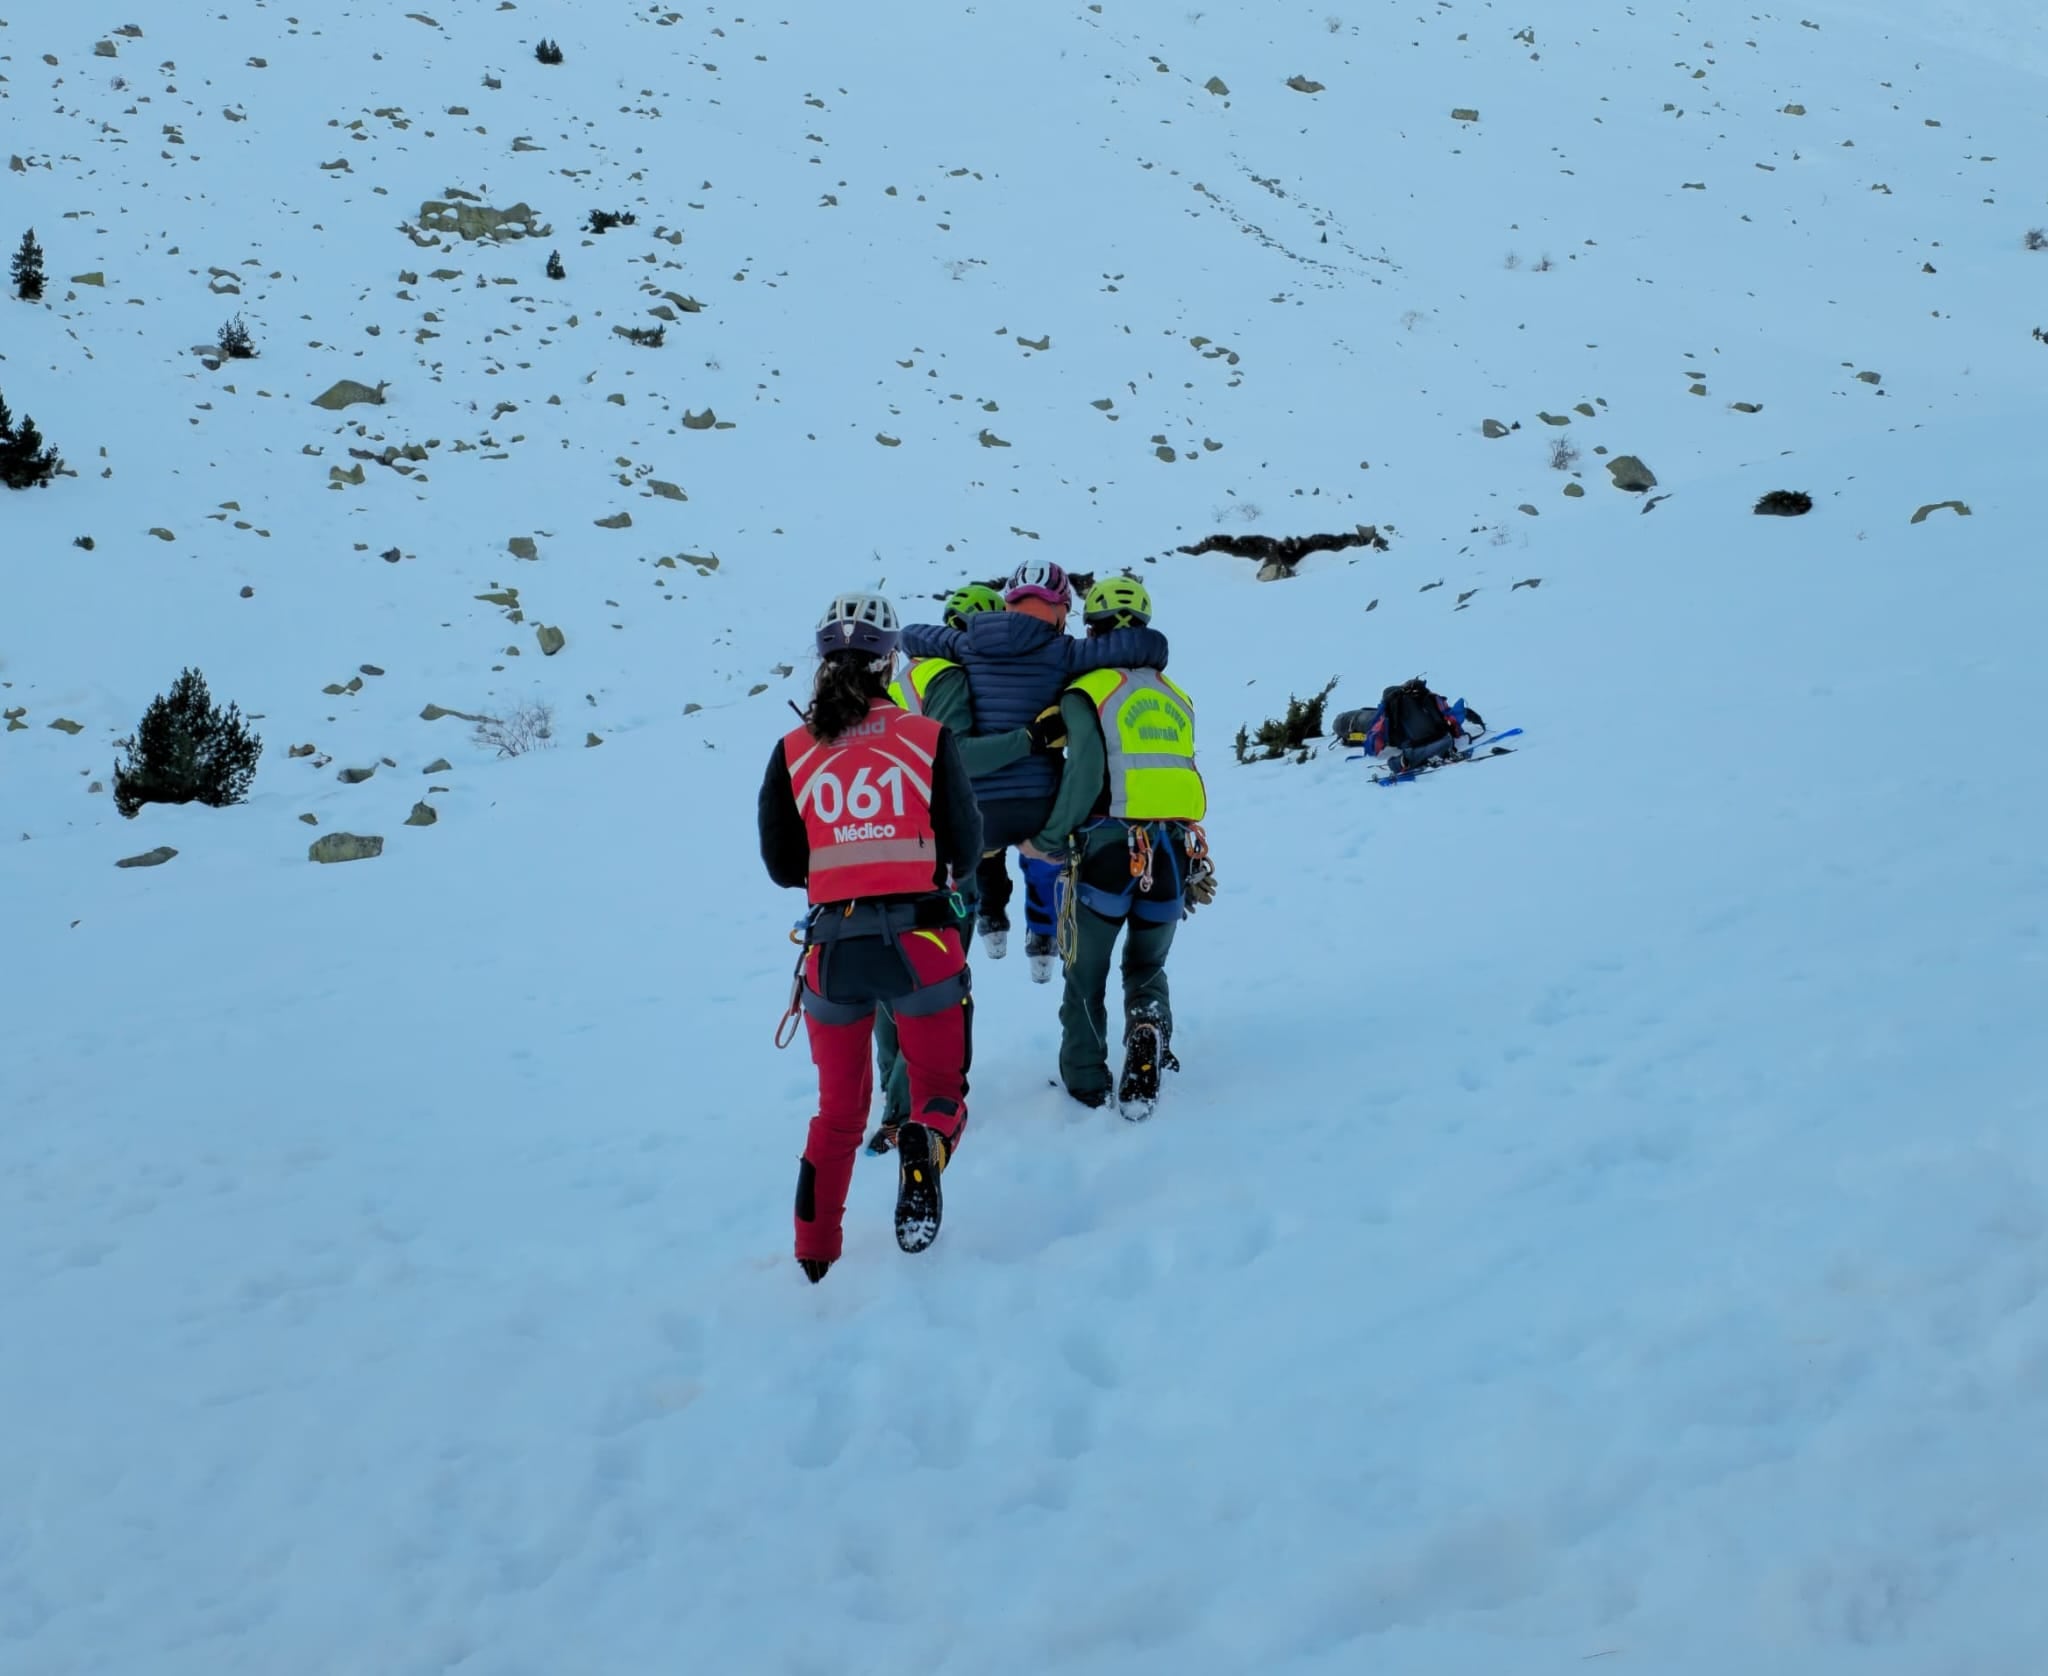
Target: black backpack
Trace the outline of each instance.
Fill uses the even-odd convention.
[[[1384,689],[1380,707],[1384,728],[1382,748],[1393,751],[1402,766],[1413,766],[1453,750],[1459,726],[1475,733],[1483,729],[1483,721],[1473,709],[1454,707],[1430,690],[1421,677]]]

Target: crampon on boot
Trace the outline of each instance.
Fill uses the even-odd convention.
[[[1133,1026],[1126,1040],[1126,1058],[1118,1090],[1118,1103],[1122,1115],[1129,1121],[1143,1121],[1151,1116],[1158,1100],[1161,1070],[1178,1068],[1178,1063],[1165,1047],[1157,1023],[1145,1022]]]
[[[1006,956],[1009,928],[1008,923],[983,915],[976,924],[986,959],[1001,960]]]
[[[1055,938],[1050,934],[1028,931],[1025,946],[1032,982],[1043,984],[1051,982],[1058,967],[1058,956]]]
[[[894,1218],[897,1243],[906,1254],[926,1250],[939,1235],[942,1213],[941,1177],[950,1151],[946,1140],[934,1130],[916,1121],[905,1121],[897,1132],[897,1151],[899,1159],[899,1185]]]

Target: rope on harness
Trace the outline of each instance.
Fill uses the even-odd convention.
[[[1078,911],[1082,848],[1082,840],[1078,834],[1068,834],[1068,857],[1062,869],[1060,899],[1056,922],[1056,946],[1062,960],[1064,970],[1071,971],[1078,959],[1079,929]]]

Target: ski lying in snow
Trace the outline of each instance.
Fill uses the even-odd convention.
[[[899,1185],[894,1219],[897,1244],[905,1253],[925,1251],[939,1235],[942,1213],[941,1179],[945,1141],[924,1125],[910,1120],[898,1129],[896,1149],[899,1159]]]
[[[1516,727],[1494,735],[1486,736],[1465,750],[1448,754],[1413,768],[1387,775],[1375,774],[1373,778],[1375,785],[1386,786],[1414,782],[1419,775],[1453,764],[1483,760],[1514,753],[1514,748],[1502,745],[1496,741],[1520,735],[1523,729]]]
[[[1462,753],[1445,757],[1393,775],[1374,775],[1375,785],[1386,786],[1414,783],[1418,777],[1447,766],[1491,759],[1502,755],[1515,754],[1512,747],[1497,746],[1475,753]]]

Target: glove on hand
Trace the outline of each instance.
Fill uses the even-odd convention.
[[[1030,752],[1035,755],[1046,754],[1063,748],[1067,741],[1067,728],[1058,703],[1042,711],[1028,726],[1031,737]]]
[[[1218,889],[1214,867],[1206,857],[1194,863],[1190,871],[1184,894],[1184,904],[1190,915],[1200,906],[1206,906],[1214,901]]]

